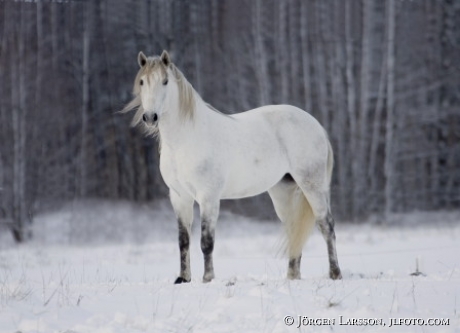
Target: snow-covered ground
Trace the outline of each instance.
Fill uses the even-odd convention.
[[[216,279],[207,285],[202,283],[203,262],[199,246],[199,224],[196,219],[192,240],[192,280],[191,284],[173,285],[179,266],[179,253],[176,238],[176,226],[169,205],[164,202],[149,206],[94,201],[66,205],[62,209],[37,216],[34,225],[34,241],[20,246],[13,245],[9,234],[0,234],[0,333],[57,332],[64,333],[101,332],[337,332],[460,332],[460,212],[440,213],[418,213],[396,216],[385,226],[373,224],[343,225],[338,222],[336,230],[338,254],[344,277],[342,281],[332,281],[327,276],[328,267],[325,242],[316,230],[305,247],[302,262],[302,281],[285,280],[287,261],[279,255],[282,229],[280,224],[272,221],[258,221],[223,212],[218,225],[214,257]],[[343,325],[363,319],[369,319],[369,325]],[[448,321],[449,325],[430,326]],[[420,275],[415,276],[417,262]],[[390,318],[397,318],[397,326]]]

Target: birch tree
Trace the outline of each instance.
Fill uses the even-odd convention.
[[[372,24],[374,21],[374,11],[373,0],[367,0],[362,2],[363,6],[362,15],[362,23],[361,53],[360,76],[360,101],[359,105],[360,109],[358,130],[359,144],[356,156],[357,161],[354,172],[358,172],[357,168],[359,167],[360,178],[356,175],[354,179],[355,183],[355,195],[359,196],[356,201],[356,214],[360,216],[367,202],[367,196],[361,195],[369,185],[365,172],[367,169],[367,157],[368,137],[367,135],[369,127],[368,119],[370,90],[372,86],[371,78],[372,64]]]
[[[328,101],[327,92],[326,56],[325,45],[324,43],[325,37],[323,33],[323,23],[325,19],[325,2],[316,2],[315,11],[315,28],[313,36],[315,47],[313,51],[315,54],[315,81],[317,88],[317,105],[319,114],[318,115],[319,120],[324,123],[327,118],[328,110],[327,99]]]
[[[265,105],[269,103],[269,79],[267,69],[267,64],[265,44],[265,33],[263,25],[264,17],[262,0],[255,0],[253,3],[253,21],[253,36],[255,43],[255,55],[254,59],[257,76],[258,85],[259,89],[259,105]]]
[[[357,124],[356,103],[356,93],[354,69],[355,62],[354,57],[353,43],[354,43],[352,31],[353,22],[352,1],[348,0],[345,3],[345,25],[346,37],[345,35],[346,43],[346,74],[347,96],[347,109],[349,117],[349,124],[350,128],[349,135],[349,144],[350,142],[349,150],[352,157],[351,161],[352,181],[353,186],[351,206],[353,216],[356,216],[357,212],[357,202],[361,193],[358,191],[361,180],[357,150],[357,135],[358,128]]]
[[[394,97],[395,63],[395,27],[396,23],[395,10],[395,0],[388,0],[387,25],[388,32],[387,35],[387,106],[385,144],[385,158],[384,171],[386,180],[385,183],[385,214],[387,217],[393,212],[394,200],[394,157],[393,150],[394,128],[394,123],[395,101]]]
[[[300,3],[300,36],[301,40],[302,60],[302,72],[304,95],[303,94],[305,108],[308,112],[312,112],[313,105],[312,100],[311,73],[311,68],[310,70],[311,62],[311,54],[310,52],[308,34],[309,36],[308,19],[309,15],[308,8],[308,3],[304,1]]]
[[[286,0],[280,0],[274,4],[278,7],[275,10],[277,14],[276,15],[277,28],[276,31],[276,44],[278,48],[278,52],[276,52],[276,57],[277,67],[279,78],[279,94],[278,99],[280,103],[288,103],[289,84],[288,69],[289,58],[286,55],[287,49],[286,26],[288,21],[286,11],[287,13],[287,4]]]
[[[27,133],[26,129],[27,109],[26,68],[27,61],[25,50],[26,41],[24,39],[27,27],[26,9],[23,3],[16,18],[17,21],[13,23],[14,27],[14,36],[18,42],[14,51],[13,55],[10,59],[12,72],[11,77],[11,98],[13,107],[12,114],[13,146],[13,164],[12,209],[13,225],[12,229],[14,237],[17,242],[24,242],[26,235],[27,217],[26,178],[26,166],[27,158],[26,147]]]
[[[84,4],[85,11],[84,12],[83,40],[82,55],[82,98],[81,121],[80,167],[80,196],[84,198],[87,194],[87,180],[88,176],[87,165],[87,145],[88,123],[88,117],[90,106],[90,79],[91,71],[90,66],[91,38],[94,27],[93,26],[94,5],[90,2]]]

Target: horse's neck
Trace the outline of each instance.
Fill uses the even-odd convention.
[[[175,146],[179,146],[185,143],[189,143],[193,140],[195,135],[198,135],[207,124],[208,112],[211,112],[204,101],[203,101],[197,93],[195,99],[195,107],[194,114],[189,118],[184,118],[184,116],[180,114],[179,107],[179,103],[176,101],[169,103],[169,109],[167,112],[167,116],[162,119],[159,125],[159,128],[162,144],[169,144]]]

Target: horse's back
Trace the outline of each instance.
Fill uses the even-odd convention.
[[[290,105],[280,104],[282,105],[269,105],[260,107],[244,112],[232,115],[232,118],[243,121],[254,121],[260,123],[261,120],[266,121],[275,128],[282,128],[289,127],[291,130],[304,132],[308,129],[308,132],[315,132],[315,134],[323,134],[324,130],[318,121],[311,115],[307,112],[297,107]]]
[[[319,154],[326,158],[328,141],[326,132],[319,122],[309,113],[297,107],[290,105],[268,105],[233,115],[234,118],[244,122],[252,123],[259,127],[267,126],[269,131],[273,133],[284,148],[289,150],[291,156],[300,154],[303,157],[313,157]]]

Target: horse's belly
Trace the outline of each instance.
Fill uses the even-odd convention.
[[[249,165],[243,168],[236,167],[230,170],[222,194],[222,199],[234,199],[254,196],[263,193],[275,185],[283,177],[286,172],[286,167],[278,163],[270,164],[264,166],[261,162],[254,160],[253,165]]]
[[[236,199],[250,197],[260,194],[265,192],[276,184],[276,180],[275,182],[266,183],[252,184],[248,186],[248,184],[243,187],[239,187],[231,186],[225,189],[222,195],[222,199]]]

